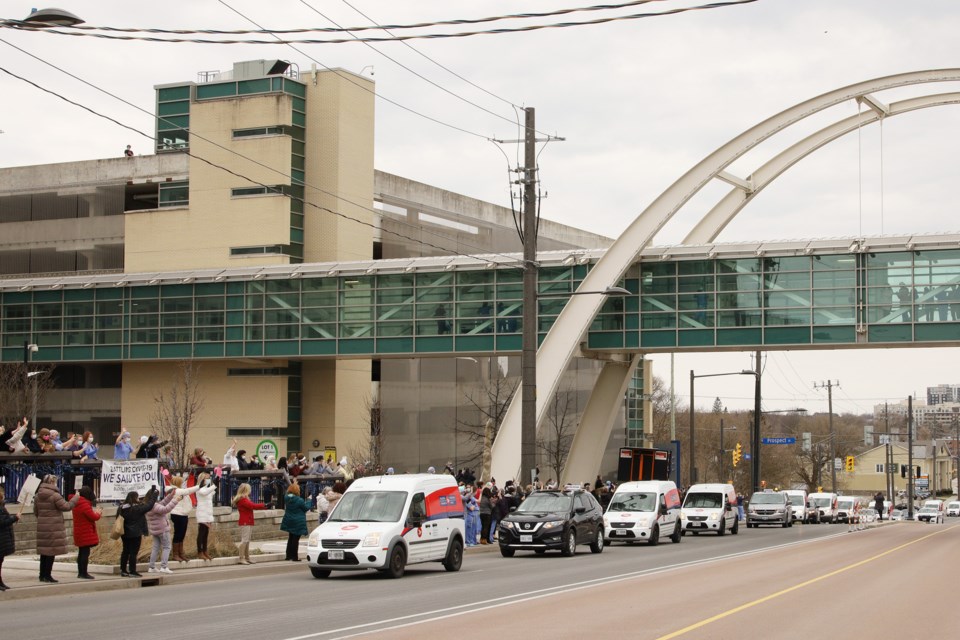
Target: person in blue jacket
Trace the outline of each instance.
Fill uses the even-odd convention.
[[[287,489],[285,499],[285,510],[280,529],[288,534],[285,560],[299,562],[299,539],[308,534],[306,520],[306,514],[310,507],[309,503],[300,496],[300,487],[295,477]]]
[[[470,485],[466,485],[462,488],[461,495],[464,508],[466,546],[471,547],[476,546],[479,532],[479,506],[473,494]]]

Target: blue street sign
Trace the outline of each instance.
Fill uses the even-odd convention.
[[[796,444],[796,437],[779,437],[777,438],[762,438],[762,444]]]
[[[744,453],[743,456],[745,460],[750,460],[751,458],[751,454],[749,453]]]

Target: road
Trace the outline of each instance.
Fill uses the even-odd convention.
[[[495,634],[516,635],[517,628],[535,630],[538,637],[709,638],[761,637],[802,639],[842,624],[854,625],[844,633],[856,637],[947,637],[949,628],[946,615],[925,615],[944,605],[953,579],[943,567],[960,565],[960,526],[897,523],[847,535],[845,526],[818,525],[742,530],[738,536],[686,536],[678,546],[667,541],[656,548],[617,545],[596,556],[583,546],[575,558],[521,553],[507,560],[495,552],[469,552],[460,573],[445,573],[439,565],[414,566],[402,580],[388,580],[374,573],[342,573],[324,581],[311,578],[304,563],[283,574],[204,583],[43,598],[41,610],[56,613],[46,625],[16,605],[0,606],[0,624],[5,636],[63,640],[65,629],[96,629],[98,637],[123,638],[165,637],[214,639],[245,637],[284,640],[301,640],[351,637],[402,638],[444,637],[454,632],[458,638],[488,638]]]

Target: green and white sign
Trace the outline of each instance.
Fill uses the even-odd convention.
[[[263,440],[257,444],[257,455],[260,461],[264,462],[271,456],[276,460],[278,456],[278,448],[275,442],[271,440]]]

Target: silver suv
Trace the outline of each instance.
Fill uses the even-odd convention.
[[[788,495],[782,492],[767,491],[754,493],[749,502],[746,517],[748,529],[762,524],[779,525],[785,528],[792,526],[792,504]]]

